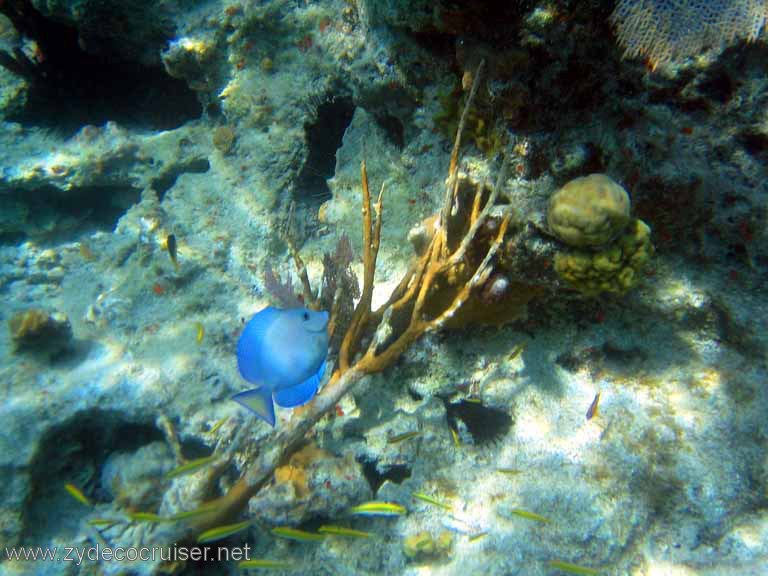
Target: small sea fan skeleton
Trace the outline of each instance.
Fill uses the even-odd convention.
[[[653,66],[666,62],[677,61],[697,54],[706,48],[721,49],[740,40],[755,41],[763,31],[768,13],[768,1],[764,0],[620,0],[610,18],[616,29],[619,42],[624,48],[626,57],[646,56]]]

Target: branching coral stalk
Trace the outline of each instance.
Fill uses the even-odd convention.
[[[461,122],[451,158],[444,204],[427,250],[413,264],[385,304],[374,312],[371,308],[376,264],[380,244],[383,186],[374,205],[374,218],[365,163],[361,165],[363,237],[363,290],[339,350],[337,366],[323,390],[307,408],[276,432],[234,487],[211,508],[211,513],[197,518],[194,529],[201,530],[228,521],[247,505],[248,500],[270,481],[274,472],[301,444],[305,436],[364,376],[382,371],[394,363],[411,344],[427,332],[442,328],[477,291],[490,276],[495,258],[511,220],[510,213],[503,217],[491,238],[481,238],[478,232],[487,221],[503,179],[504,163],[495,188],[485,199],[485,187],[478,186],[472,199],[458,197],[458,154],[461,138]],[[476,92],[482,62],[462,114],[464,118]]]

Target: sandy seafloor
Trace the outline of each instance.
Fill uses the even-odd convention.
[[[381,245],[373,301],[383,304],[415,255],[408,233],[441,206],[462,84],[482,57],[488,74],[462,149],[462,173],[475,182],[495,180],[501,152],[510,158],[500,203],[523,215],[505,273],[543,288],[521,317],[502,326],[473,325],[427,334],[409,347],[395,365],[360,382],[308,436],[308,443],[252,500],[237,520],[252,519],[252,527],[218,543],[227,549],[250,545],[250,556],[288,561],[294,568],[271,572],[312,574],[561,575],[553,560],[570,562],[608,576],[768,575],[768,389],[766,377],[766,240],[768,137],[766,43],[743,44],[650,69],[640,58],[624,58],[608,19],[612,7],[580,2],[471,3],[359,0],[173,1],[165,2],[31,2],[5,3],[57,26],[57,40],[20,35],[0,16],[0,46],[9,56],[17,46],[38,72],[0,70],[0,287],[4,328],[0,337],[0,547],[58,547],[59,561],[0,560],[1,574],[237,574],[236,562],[64,562],[64,547],[171,546],[176,533],[170,523],[131,519],[130,513],[176,514],[228,490],[256,456],[271,445],[273,430],[228,398],[248,386],[238,375],[234,349],[244,319],[277,300],[265,284],[265,269],[293,275],[293,261],[280,235],[290,219],[312,283],[319,286],[323,257],[346,232],[356,253],[352,268],[362,280],[359,163],[366,158],[372,190],[386,184]],[[627,292],[583,295],[553,270],[552,258],[567,248],[546,230],[547,201],[569,179],[604,172],[627,188],[634,216],[649,223],[655,255]],[[328,536],[321,542],[293,542],[270,534],[279,525],[314,531],[323,523],[369,531],[367,540]],[[350,517],[348,508],[373,499],[404,504],[408,514],[391,518]],[[165,476],[182,462],[213,454],[222,455],[213,483],[210,466],[170,479]],[[43,329],[20,333],[18,313],[42,309]],[[178,267],[164,245],[171,233],[178,241]],[[451,506],[451,510],[413,499],[420,492]],[[302,415],[280,408],[278,428]],[[89,499],[87,506],[65,491],[69,483]],[[598,415],[584,416],[599,391]],[[397,442],[387,440],[416,429],[420,435]],[[548,523],[520,516],[520,509],[543,516]]]

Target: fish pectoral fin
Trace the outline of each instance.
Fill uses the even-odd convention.
[[[275,423],[275,415],[271,392],[266,386],[244,391],[232,396],[232,400],[237,402],[251,411],[274,427]]]
[[[302,405],[309,401],[316,394],[325,370],[325,360],[317,373],[300,384],[296,386],[275,391],[274,396],[275,401],[279,406],[288,408]]]

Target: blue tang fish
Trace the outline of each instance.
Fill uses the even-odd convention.
[[[267,307],[255,314],[246,324],[237,344],[238,369],[243,378],[257,387],[237,394],[231,398],[274,426],[275,422],[273,399],[281,407],[295,407],[308,402],[316,393],[325,370],[329,341],[327,329],[329,317],[327,312],[309,310],[305,308],[285,309]]]

